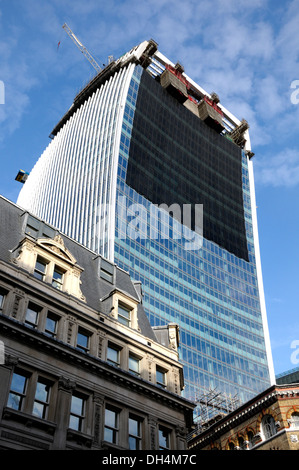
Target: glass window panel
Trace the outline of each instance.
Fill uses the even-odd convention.
[[[119,350],[110,346],[108,346],[107,351],[107,361],[115,365],[119,365]]]
[[[107,407],[105,410],[105,421],[104,436],[104,440],[105,440],[112,443],[117,443],[118,435],[118,412],[114,410]]]
[[[129,371],[135,374],[136,375],[140,375],[140,360],[136,357],[132,355],[130,355],[129,358]]]
[[[72,397],[71,412],[76,414],[81,415],[83,410],[83,399],[75,396]]]
[[[37,279],[42,280],[44,280],[44,278],[46,271],[46,262],[45,262],[38,258],[36,262],[34,273],[34,275]]]
[[[37,327],[38,315],[39,312],[37,307],[28,306],[26,313],[25,322],[25,323],[33,327]]]
[[[169,447],[169,430],[168,430],[164,428],[159,428],[159,449],[161,450],[170,448]]]
[[[77,337],[77,347],[85,352],[87,352],[89,347],[89,335],[79,330]]]
[[[12,379],[11,388],[7,404],[7,406],[17,410],[21,410],[22,406],[23,399],[25,396],[26,387],[27,381],[27,377],[17,373],[14,373]]]
[[[130,324],[130,319],[131,313],[130,309],[128,309],[120,305],[118,305],[118,318],[119,322],[127,326],[131,325]]]
[[[55,336],[57,329],[57,324],[58,320],[52,316],[51,314],[47,316],[45,330],[46,333],[52,336]]]
[[[54,269],[52,282],[52,286],[58,289],[61,289],[63,284],[63,277],[64,273],[60,268],[56,267]]]

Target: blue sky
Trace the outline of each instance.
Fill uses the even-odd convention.
[[[71,104],[75,95],[94,74],[93,68],[62,29],[63,23],[67,23],[100,64],[107,63],[109,54],[117,57],[144,40],[152,38],[159,44],[159,50],[175,63],[178,59],[184,66],[187,74],[209,92],[217,91],[223,105],[239,118],[244,118],[249,122],[254,164],[260,243],[264,284],[271,343],[276,374],[299,366],[299,346],[298,284],[299,248],[299,48],[299,0],[278,2],[273,0],[183,0],[0,0],[0,90],[0,146],[1,172],[0,193],[15,203],[21,186],[14,180],[19,168],[29,171],[49,142],[49,134]]]

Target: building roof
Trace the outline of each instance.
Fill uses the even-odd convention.
[[[151,327],[143,307],[141,290],[139,284],[135,284],[128,273],[117,266],[109,262],[102,257],[60,232],[55,228],[29,213],[0,195],[0,260],[8,263],[12,263],[12,251],[15,250],[21,241],[26,235],[26,228],[28,223],[35,225],[39,237],[61,235],[66,247],[74,257],[77,263],[83,270],[81,277],[81,290],[86,300],[87,305],[105,315],[107,315],[100,300],[112,293],[116,289],[138,302],[138,307],[137,314],[140,333],[153,341],[157,341],[157,338]],[[100,274],[101,264],[103,260],[111,266],[113,273],[112,283],[102,278]]]

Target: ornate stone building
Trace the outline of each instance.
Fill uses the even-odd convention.
[[[181,392],[184,386],[182,366],[178,360],[179,335],[177,326],[172,324],[152,330],[143,309],[141,284],[132,282],[128,273],[39,220],[5,199],[0,197],[0,448],[21,450],[28,449],[123,449],[146,450],[186,448],[186,433],[191,429],[194,404],[182,397]]]
[[[229,414],[225,416],[220,416],[192,434],[189,443],[189,449],[195,452],[202,450],[299,450],[299,384],[290,384],[286,385],[274,385],[245,404]]]

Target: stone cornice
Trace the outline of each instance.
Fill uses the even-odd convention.
[[[52,338],[41,332],[32,329],[8,317],[0,315],[0,331],[6,336],[10,338],[14,338],[24,343],[28,343],[37,350],[45,351],[49,354],[77,367],[82,367],[84,370],[101,376],[107,380],[120,384],[124,387],[141,394],[149,396],[157,401],[165,403],[169,406],[191,413],[195,406],[195,404],[181,396],[161,388],[154,384],[134,375],[129,372],[118,367],[114,367],[101,359],[82,352],[75,348],[67,344]]]

